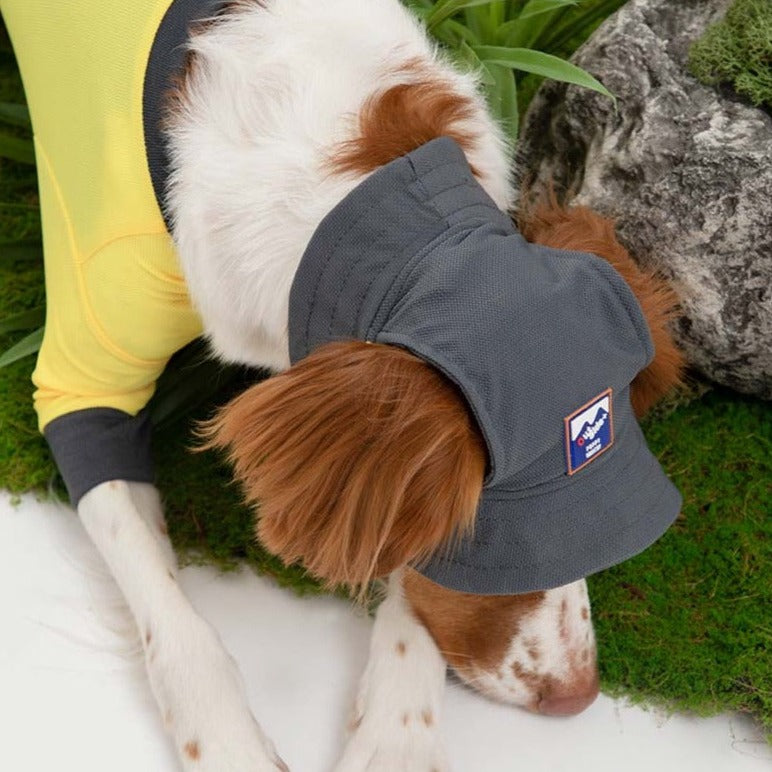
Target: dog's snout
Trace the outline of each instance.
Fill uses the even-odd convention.
[[[553,716],[564,716],[575,715],[583,711],[593,703],[599,692],[597,671],[593,670],[592,674],[578,682],[570,685],[561,684],[543,694],[537,705],[537,711],[542,714]]]

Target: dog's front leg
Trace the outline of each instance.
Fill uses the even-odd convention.
[[[109,481],[92,488],[79,502],[78,513],[88,533],[106,561],[132,612],[142,639],[150,683],[165,723],[173,737],[185,770],[204,772],[275,772],[287,769],[251,714],[240,674],[212,627],[199,617],[183,594],[176,580],[176,560],[165,530],[160,498],[155,488],[147,483]]]
[[[404,596],[401,570],[390,576],[387,597],[378,609],[372,635],[369,660],[361,682],[351,725],[352,734],[335,772],[445,772],[449,769],[440,740],[439,726],[446,671],[446,663],[427,630],[414,616]]]

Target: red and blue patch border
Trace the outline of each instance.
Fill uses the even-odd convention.
[[[567,470],[568,477],[573,475],[594,461],[614,445],[613,396],[613,388],[608,388],[564,418],[564,428]],[[608,395],[609,399],[609,419],[610,439],[605,447],[579,466],[572,468],[571,452],[570,421],[580,413],[601,400]]]

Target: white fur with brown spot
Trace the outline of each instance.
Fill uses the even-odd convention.
[[[334,772],[394,772],[404,770],[446,772],[449,768],[441,743],[439,728],[446,670],[446,663],[426,629],[413,615],[404,596],[402,585],[402,571],[396,571],[389,578],[387,597],[379,607],[372,633],[368,663],[361,681],[350,727],[352,731],[343,756]]]
[[[239,671],[214,630],[195,612],[174,578],[177,568],[171,543],[157,526],[163,518],[160,496],[154,487],[146,483],[112,481],[96,486],[80,500],[78,514],[88,534],[102,555],[122,592],[139,629],[145,630],[145,661],[151,687],[178,750],[183,769],[189,772],[285,772],[286,767],[251,714]]]
[[[535,610],[520,618],[517,629],[503,658],[491,668],[482,667],[472,662],[469,667],[455,668],[462,680],[493,699],[524,707],[535,712],[557,715],[577,713],[593,702],[598,692],[595,635],[589,611],[590,605],[585,579],[545,592],[542,602]]]

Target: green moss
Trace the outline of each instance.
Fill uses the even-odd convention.
[[[706,715],[730,708],[752,713],[762,721],[772,737],[772,675],[767,654],[772,640],[772,583],[768,569],[772,562],[772,410],[768,404],[718,390],[645,427],[649,443],[684,496],[684,506],[678,520],[660,540],[638,557],[590,578],[589,582],[597,633],[603,690],[613,694],[623,694]]]
[[[735,0],[723,20],[709,27],[701,39],[692,44],[689,57],[689,66],[692,73],[705,84],[727,84],[754,105],[772,108],[772,4],[767,0]]]
[[[32,406],[32,385],[29,379],[31,367],[31,360],[23,360],[0,370],[0,486],[18,492],[32,488],[45,489],[54,475],[54,469],[45,445],[37,431],[35,415]],[[25,310],[40,305],[44,299],[41,267],[20,263],[13,263],[3,266],[0,261],[0,319],[17,311]],[[19,335],[11,336],[0,336],[0,351],[8,347]]]

